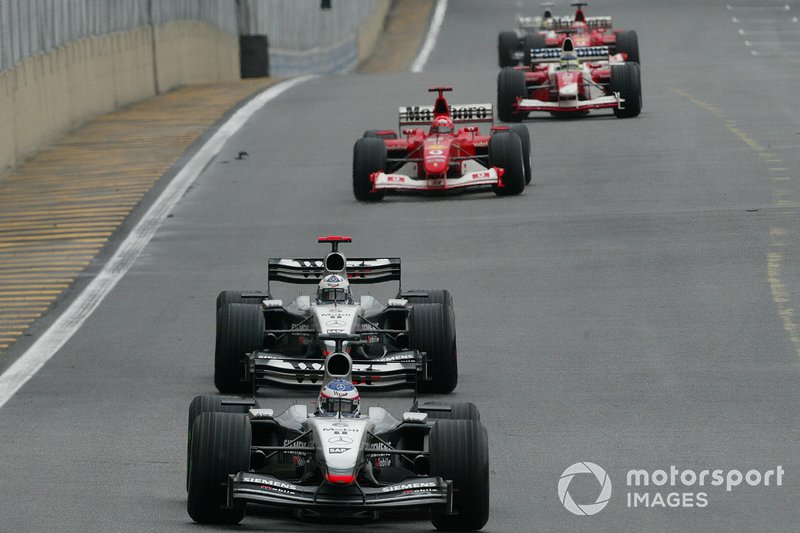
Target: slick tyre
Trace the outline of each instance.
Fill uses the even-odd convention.
[[[491,166],[501,168],[505,171],[502,178],[504,186],[493,186],[494,193],[499,196],[519,195],[525,188],[525,179],[522,146],[519,136],[510,133],[498,133],[490,137],[489,144],[489,158]]]
[[[526,66],[531,66],[532,62],[532,50],[542,48],[546,46],[544,37],[538,34],[527,34],[522,38],[523,56],[523,64]]]
[[[520,49],[520,40],[515,32],[501,32],[498,36],[498,61],[500,67],[513,66],[517,65],[518,62],[514,56]]]
[[[372,191],[372,183],[370,179],[371,174],[386,169],[387,155],[387,150],[383,139],[375,137],[366,137],[356,141],[354,146],[353,167],[353,190],[355,198],[360,201],[378,201],[384,197],[384,191]]]
[[[613,92],[619,92],[620,96],[623,100],[623,109],[616,108],[614,111],[615,116],[619,118],[629,118],[638,116],[641,112],[642,98],[640,76],[640,66],[636,63],[626,63],[619,65],[611,65],[611,71],[610,90]]]
[[[487,523],[489,516],[489,465],[487,432],[481,423],[475,420],[440,420],[432,427],[429,438],[430,458],[430,474],[452,481],[454,486],[453,515],[448,515],[441,509],[433,510],[431,516],[433,525],[439,530],[452,531],[467,531],[480,529]]]
[[[250,469],[251,426],[248,419],[240,414],[207,412],[198,416],[193,424],[193,436],[188,465],[188,513],[195,522],[206,524],[237,524],[245,517],[245,503],[235,503],[232,509],[224,508],[226,501],[226,490],[223,484],[229,475]]]
[[[516,109],[516,105],[519,98],[524,98],[526,95],[525,77],[523,72],[512,67],[505,67],[499,72],[497,81],[498,117],[501,121],[508,122],[519,122],[525,118],[526,113],[521,113]]]
[[[467,420],[480,421],[480,413],[476,405],[470,402],[452,402],[430,401],[422,403],[418,408],[419,412],[424,412],[428,414],[428,418],[434,420],[440,420],[444,419],[455,420]]]
[[[629,30],[616,32],[616,53],[625,53],[627,58],[626,62],[634,62],[640,64],[639,48],[637,32]]]
[[[416,349],[427,354],[426,358],[429,362],[431,380],[420,382],[418,387],[421,392],[438,393],[449,393],[455,389],[458,379],[457,350],[454,315],[452,310],[439,303],[414,304],[409,317],[410,327],[410,345],[412,349]]]
[[[215,357],[215,384],[220,393],[253,393],[253,383],[243,381],[246,354],[262,349],[265,326],[264,315],[259,305],[233,303],[227,305],[221,309],[218,323]]]
[[[214,395],[201,395],[195,397],[190,404],[188,419],[188,431],[187,462],[191,453],[192,433],[194,421],[201,414],[209,412],[222,412],[243,414],[247,413],[249,407],[246,405],[223,405],[223,401],[227,397]],[[187,491],[189,482],[188,475],[188,469],[187,472]]]
[[[532,179],[531,156],[531,145],[529,129],[525,126],[520,124],[510,125],[510,131],[518,136],[521,142],[523,155],[523,165],[525,176],[525,184],[527,185],[531,183]]]

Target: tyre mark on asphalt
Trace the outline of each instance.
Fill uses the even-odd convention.
[[[793,177],[786,175],[790,168],[783,165],[784,161],[761,145],[740,128],[735,120],[718,108],[693,96],[682,89],[669,88],[675,93],[702,108],[720,120],[726,128],[759,155],[763,162],[769,166],[770,178],[773,184],[772,195],[772,206],[780,210],[778,214],[782,217],[796,219],[796,210],[800,205],[796,189],[785,188],[785,183],[791,181]],[[791,292],[783,281],[786,262],[786,251],[791,245],[792,233],[790,229],[773,223],[769,231],[769,251],[766,258],[766,271],[772,299],[777,307],[777,313],[782,322],[783,328],[794,347],[796,355],[800,356],[800,326],[798,325],[797,312],[791,301]]]

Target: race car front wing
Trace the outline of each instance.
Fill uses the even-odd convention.
[[[353,362],[352,375],[352,382],[359,387],[382,389],[403,388],[413,388],[416,382],[428,379],[426,366],[419,352],[408,350],[387,355],[383,358],[369,361],[357,360]],[[252,374],[255,386],[270,384],[281,384],[287,386],[320,386],[324,378],[324,367],[322,359],[313,359],[291,358],[267,352],[255,352],[249,357],[248,372]]]
[[[520,112],[538,111],[542,111],[554,113],[563,112],[570,113],[607,108],[623,108],[624,100],[616,93],[613,95],[602,96],[588,100],[567,99],[558,101],[546,101],[535,99],[529,99],[523,98],[518,101],[517,107]]]
[[[227,486],[227,501],[229,508],[237,501],[301,508],[328,507],[344,508],[354,511],[439,506],[444,506],[452,513],[452,483],[444,480],[440,477],[427,477],[413,478],[393,484],[379,487],[363,487],[356,484],[344,486],[335,486],[327,483],[308,485],[290,483],[269,475],[245,472],[229,475]]]
[[[387,174],[382,171],[371,175],[374,190],[406,190],[427,191],[446,190],[485,185],[502,185],[503,170],[495,167],[491,167],[483,170],[466,173],[460,177],[450,178],[443,177],[429,178],[416,178],[403,174]]]

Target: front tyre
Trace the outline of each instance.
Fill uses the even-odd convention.
[[[188,465],[188,490],[187,509],[190,516],[195,522],[206,524],[237,524],[245,517],[245,503],[235,503],[232,509],[225,508],[227,496],[224,483],[229,475],[249,470],[252,433],[249,420],[242,414],[206,412],[198,416],[193,425],[193,436]]]
[[[458,381],[457,349],[454,314],[452,309],[438,303],[426,303],[424,304],[414,304],[409,316],[410,330],[410,347],[426,354],[426,358],[429,363],[431,381],[423,381],[418,384],[420,392],[448,393],[454,390]]]
[[[376,137],[366,137],[357,140],[354,146],[353,167],[353,190],[355,198],[360,201],[378,201],[384,197],[385,190],[373,191],[373,184],[370,177],[373,173],[386,170],[387,156],[387,149],[383,139]]]
[[[525,185],[531,184],[532,179],[531,156],[531,149],[530,132],[526,126],[520,124],[510,125],[510,131],[518,136],[521,142],[523,155],[523,165],[525,177]]]
[[[501,121],[508,122],[518,122],[524,119],[526,114],[518,111],[516,106],[519,99],[526,97],[526,89],[524,72],[510,67],[505,67],[499,72],[497,81],[498,117]]]
[[[215,384],[219,392],[231,394],[253,392],[253,382],[243,380],[247,354],[262,349],[264,345],[265,318],[260,305],[233,303],[225,306],[219,311],[217,337],[215,356]]]
[[[441,509],[432,510],[431,517],[433,525],[439,530],[452,531],[467,531],[480,529],[487,523],[489,516],[489,472],[488,439],[486,430],[480,422],[475,420],[438,420],[431,430],[429,438],[431,475],[452,481],[454,490],[453,503],[454,515],[448,515]]]
[[[642,101],[642,97],[640,75],[640,66],[636,63],[626,63],[619,65],[611,65],[610,91],[614,92],[618,92],[623,100],[623,108],[614,108],[614,115],[619,118],[631,118],[639,115],[641,111]]]
[[[522,147],[520,139],[516,134],[509,133],[496,133],[490,137],[489,146],[489,158],[491,166],[504,169],[502,180],[504,185],[501,187],[497,185],[492,187],[497,196],[518,195],[525,189],[525,178]]]

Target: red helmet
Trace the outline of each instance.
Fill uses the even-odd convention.
[[[431,133],[438,133],[443,134],[448,133],[452,133],[454,128],[454,124],[452,120],[449,116],[443,115],[434,119],[431,128]]]

